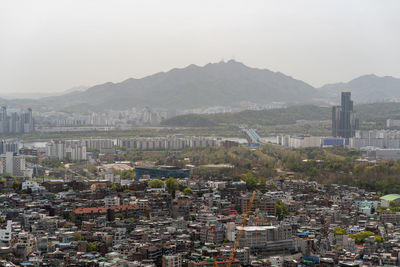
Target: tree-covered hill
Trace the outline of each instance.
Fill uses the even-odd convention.
[[[250,126],[255,125],[269,126],[270,125],[277,125],[294,124],[299,120],[303,120],[322,121],[331,119],[331,107],[321,107],[313,105],[302,105],[300,106],[291,106],[287,108],[253,111],[248,110],[234,113],[221,113],[205,115],[201,114],[190,114],[177,116],[163,121],[162,125],[168,126],[197,127],[213,126],[222,124],[235,125],[245,124]],[[400,103],[374,103],[372,104],[364,104],[355,106],[355,110],[361,122],[375,122],[378,127],[384,127],[386,119],[391,118],[396,118],[400,119]]]

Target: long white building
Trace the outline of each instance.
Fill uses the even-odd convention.
[[[121,139],[117,139],[117,145],[121,147],[142,150],[166,150],[170,149],[177,150],[182,149],[188,147],[199,147],[218,146],[220,142],[216,138],[208,137],[200,137],[177,135],[165,137],[144,137]]]
[[[292,230],[291,225],[287,224],[279,224],[281,225],[269,226],[247,226],[242,229],[244,229],[239,245],[241,247],[248,247],[252,250],[260,250],[264,252],[272,251],[276,251],[289,250],[294,248],[294,244],[292,236]],[[243,228],[241,226],[237,226],[236,229],[237,232]]]
[[[287,147],[296,149],[298,148],[317,147],[321,147],[322,145],[322,141],[323,137],[317,136],[297,136],[283,135],[281,136],[277,136],[277,144]]]
[[[94,139],[90,138],[92,139],[84,139],[83,142],[84,142],[87,149],[98,149],[96,150],[105,149],[109,149],[114,147],[114,141],[111,139]]]

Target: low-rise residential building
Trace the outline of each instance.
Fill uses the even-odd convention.
[[[182,256],[179,254],[175,255],[163,255],[162,260],[162,267],[182,267]]]

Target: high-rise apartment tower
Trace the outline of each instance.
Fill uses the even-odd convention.
[[[332,109],[332,136],[337,137],[349,138],[355,136],[355,130],[358,129],[358,120],[353,110],[353,102],[351,99],[351,92],[342,92],[341,97],[341,106],[334,106]]]

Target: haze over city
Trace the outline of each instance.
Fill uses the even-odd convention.
[[[0,94],[43,92],[50,93],[60,92],[79,85],[91,86],[107,82],[120,82],[129,78],[139,78],[162,71],[185,67],[191,64],[203,65],[220,61],[234,59],[252,67],[263,68],[284,73],[318,87],[327,83],[346,82],[361,75],[373,73],[377,75],[400,77],[398,65],[400,54],[398,50],[400,43],[400,19],[398,12],[400,5],[399,1],[323,1],[319,0],[301,1],[177,1],[2,1],[0,11],[0,71],[2,75],[0,82]]]
[[[251,0],[172,0],[156,1],[56,0],[14,1],[4,0],[0,5],[0,266],[73,267],[351,267],[400,266],[400,30],[399,1],[365,0]]]

